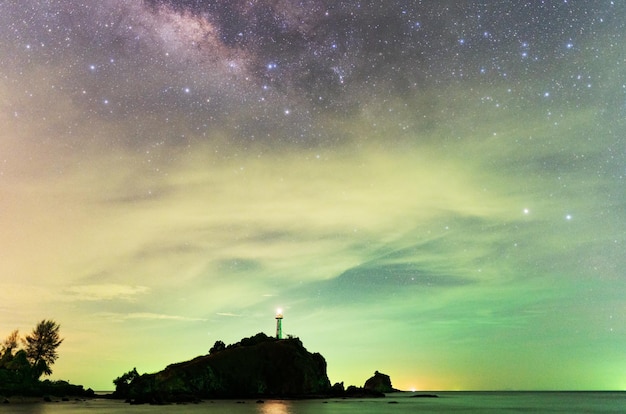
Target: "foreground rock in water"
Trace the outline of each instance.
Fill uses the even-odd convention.
[[[201,356],[189,361],[170,365],[160,372],[153,374],[145,374],[135,378],[121,390],[117,390],[114,397],[125,398],[132,403],[155,403],[193,401],[204,398],[309,397],[328,394],[331,385],[327,376],[325,359],[319,353],[308,353],[298,338],[276,340],[261,333],[238,343],[218,350],[212,350],[211,355]]]
[[[376,370],[374,375],[366,381],[363,387],[364,389],[373,391],[381,393],[389,393],[399,391],[392,387],[391,380],[389,376]]]

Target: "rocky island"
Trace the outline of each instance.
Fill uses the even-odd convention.
[[[154,404],[196,402],[206,399],[221,399],[248,398],[252,399],[273,398],[367,398],[385,397],[385,393],[398,392],[392,385],[390,377],[378,371],[360,387],[352,385],[345,388],[343,382],[331,386],[328,378],[326,361],[320,353],[309,353],[298,338],[279,339],[260,333],[228,346],[218,340],[207,354],[187,361],[169,365],[160,372],[140,375],[135,368],[114,380],[116,390],[109,398],[123,399],[132,404]]]
[[[307,398],[329,395],[331,387],[326,370],[326,360],[318,353],[309,353],[298,338],[278,339],[260,333],[255,336],[243,339],[238,343],[226,346],[220,341],[216,342],[208,355],[200,356],[188,361],[170,365],[160,372],[140,375],[134,369],[113,381],[117,388],[112,397],[125,399],[132,403],[186,402],[212,398]]]
[[[369,390],[381,393],[386,393],[397,392],[400,391],[392,387],[391,379],[388,375],[375,371],[374,375],[366,381],[363,388]]]

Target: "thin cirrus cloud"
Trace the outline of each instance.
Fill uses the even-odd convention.
[[[145,295],[151,291],[147,286],[136,286],[113,284],[94,284],[92,285],[85,285],[68,287],[64,292],[68,295],[68,300],[85,301],[111,301],[115,300],[126,301],[131,301],[136,300],[140,296]]]

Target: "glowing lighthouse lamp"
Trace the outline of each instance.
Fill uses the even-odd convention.
[[[278,308],[276,312],[276,317],[275,315],[276,321],[276,338],[278,339],[282,339],[282,325],[283,313],[281,308]]]

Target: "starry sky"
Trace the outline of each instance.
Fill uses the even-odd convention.
[[[132,368],[148,373],[207,352],[216,340],[232,343],[258,332],[274,334],[276,308],[284,309],[283,332],[299,337],[308,349],[326,356],[330,381],[361,385],[376,370],[389,374],[396,388],[428,390],[538,389],[626,389],[626,2],[601,0],[490,1],[364,0],[1,0],[0,7],[0,335],[5,336],[18,327],[24,335],[42,318],[58,321],[64,339],[52,377],[100,390],[113,389],[112,380]]]

